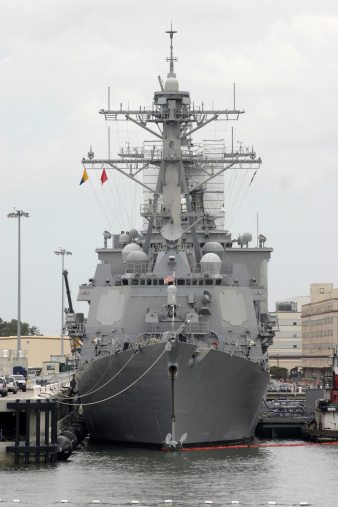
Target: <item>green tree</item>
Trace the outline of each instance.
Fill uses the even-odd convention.
[[[272,366],[270,369],[270,373],[274,375],[276,379],[287,378],[288,374],[288,372],[287,368]]]
[[[13,319],[9,322],[3,321],[0,317],[0,336],[4,337],[9,336],[13,336],[17,335],[17,327],[18,323],[17,319]],[[21,335],[24,336],[44,336],[40,331],[37,326],[31,326],[25,322],[21,322]]]
[[[28,335],[33,336],[43,336],[43,334],[42,334],[37,326],[32,326],[28,328],[30,329],[29,330]]]

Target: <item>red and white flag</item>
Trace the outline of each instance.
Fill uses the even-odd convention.
[[[164,285],[168,284],[170,282],[174,282],[174,274],[172,274],[170,275],[165,278],[164,279]]]

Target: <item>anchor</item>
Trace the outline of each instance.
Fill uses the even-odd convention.
[[[175,440],[171,433],[168,433],[165,439],[164,445],[168,450],[172,451],[176,451],[183,450],[183,444],[187,437],[187,433],[184,433],[178,441]]]
[[[173,365],[169,367],[169,376],[171,380],[172,390],[172,432],[167,434],[165,440],[163,444],[165,448],[171,451],[176,451],[183,450],[183,444],[187,437],[187,433],[182,434],[182,435],[178,441],[175,440],[175,418],[174,395],[174,384],[177,371],[177,367]]]

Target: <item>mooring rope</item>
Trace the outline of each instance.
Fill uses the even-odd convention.
[[[104,387],[116,378],[123,370],[129,363],[134,356],[136,352],[135,350],[134,352],[128,360],[118,372],[104,384],[97,389],[95,389],[95,388],[103,378],[106,374],[108,370],[111,366],[113,356],[110,356],[110,360],[109,364],[107,368],[100,378],[96,383],[90,390],[85,393],[81,395],[81,398],[88,396],[98,391]],[[67,395],[62,394],[63,397],[68,399],[69,400],[78,398],[78,396],[71,396],[67,397]]]
[[[161,358],[164,354],[165,354],[166,350],[165,347],[163,351],[160,355],[151,365],[142,375],[128,386],[117,393],[104,399],[95,401],[93,402],[85,403],[81,403],[80,402],[81,406],[86,406],[93,405],[105,402],[118,396],[123,393],[129,389],[142,379],[153,367]],[[68,405],[68,403],[64,403],[59,401],[59,403],[64,405]]]

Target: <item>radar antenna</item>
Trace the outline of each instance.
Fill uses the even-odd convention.
[[[168,31],[165,32],[170,34],[170,55],[169,59],[167,56],[166,61],[170,61],[170,71],[167,76],[168,77],[176,77],[176,75],[174,72],[174,61],[178,61],[176,57],[173,57],[173,34],[178,32],[172,30],[172,22],[171,25],[171,29]]]

